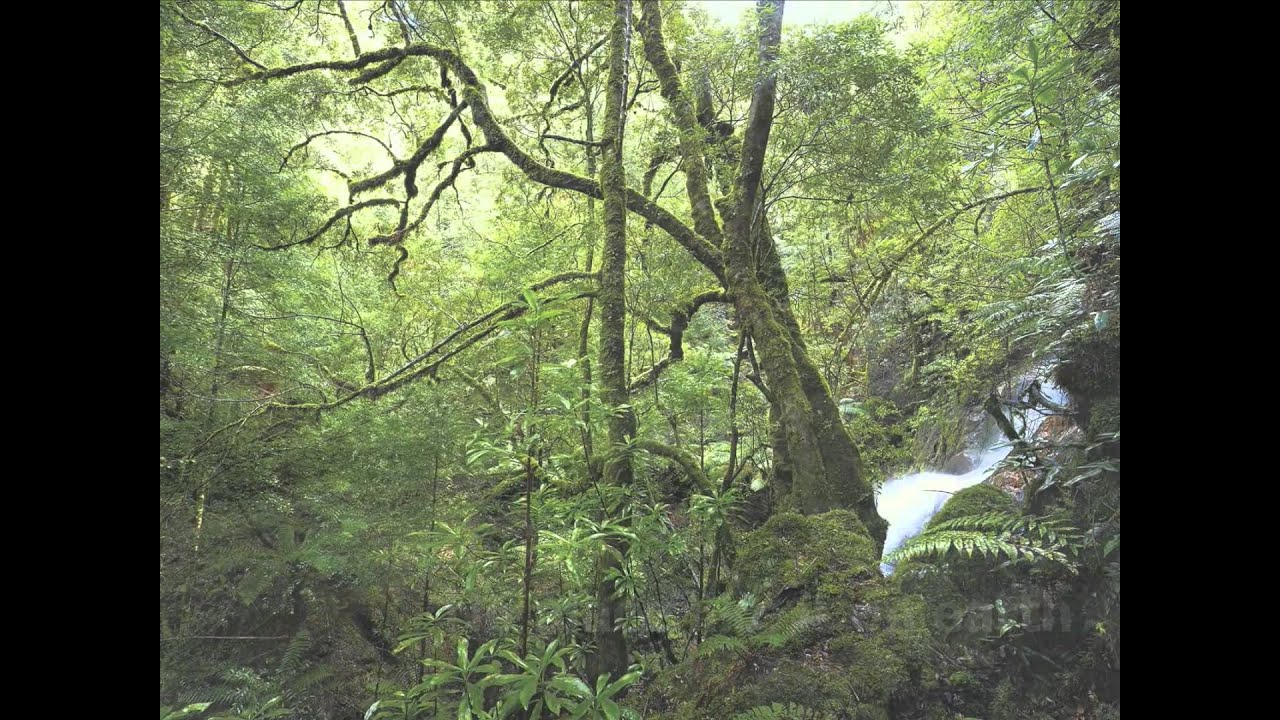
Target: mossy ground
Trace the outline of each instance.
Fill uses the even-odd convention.
[[[920,596],[904,594],[893,581],[880,576],[875,545],[855,513],[837,509],[820,515],[777,514],[759,529],[742,535],[738,548],[733,596],[754,598],[754,641],[746,637],[744,646],[690,659],[662,672],[642,698],[650,717],[689,720],[696,718],[729,718],[753,708],[779,702],[827,713],[813,716],[878,720],[901,717],[927,717],[931,692],[945,682],[933,666],[932,631],[925,602]],[[814,629],[774,645],[758,642],[759,638],[808,618],[822,617]]]

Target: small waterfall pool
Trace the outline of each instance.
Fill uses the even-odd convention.
[[[877,494],[877,506],[880,514],[889,524],[884,550],[886,554],[900,546],[905,540],[919,533],[927,522],[955,492],[979,483],[988,478],[999,462],[1007,456],[1011,448],[1006,438],[992,427],[988,427],[979,448],[965,451],[972,463],[972,469],[962,474],[952,474],[930,470],[894,477],[885,482]],[[1015,417],[1014,422],[1025,438],[1031,436],[1049,413],[1038,408],[1026,412],[1025,428]],[[1064,392],[1046,381],[1042,381],[1041,392],[1055,404],[1064,405],[1066,401]],[[892,573],[892,565],[882,564],[880,569],[887,575]]]

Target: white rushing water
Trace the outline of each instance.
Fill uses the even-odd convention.
[[[1010,452],[1010,443],[996,431],[989,431],[987,440],[977,452],[971,450],[966,453],[972,462],[972,469],[962,474],[951,474],[930,470],[892,478],[884,483],[877,496],[878,513],[889,523],[884,552],[888,553],[901,545],[905,540],[918,534],[931,517],[946,503],[955,492],[982,482]],[[1026,428],[1015,418],[1015,427],[1023,431],[1023,436],[1030,438],[1047,415],[1036,410],[1026,412]],[[1063,391],[1042,380],[1042,393],[1051,401],[1060,405],[1066,403]],[[886,575],[892,572],[893,566],[882,564],[881,569]]]

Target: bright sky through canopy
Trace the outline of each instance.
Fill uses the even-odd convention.
[[[784,16],[784,24],[804,25],[814,22],[838,22],[848,20],[860,14],[873,12],[879,5],[882,9],[886,3],[876,0],[788,0],[785,5]],[[754,0],[698,0],[697,4],[704,8],[712,17],[727,24],[734,24],[755,4]]]

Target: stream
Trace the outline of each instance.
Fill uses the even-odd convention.
[[[988,417],[982,428],[981,437],[965,453],[972,464],[970,470],[962,474],[952,474],[932,469],[894,477],[886,481],[877,493],[877,505],[880,514],[889,524],[884,550],[886,554],[897,548],[906,540],[918,534],[931,517],[938,511],[955,492],[982,482],[990,476],[997,466],[1011,451],[1011,444],[1000,433],[992,420]],[[1022,431],[1023,437],[1030,438],[1050,412],[1040,408],[1025,411],[1025,425],[1017,415],[1013,418],[1015,427]],[[1042,378],[1041,392],[1052,402],[1063,406],[1066,402],[1065,393]],[[882,563],[881,568],[885,575],[892,574],[893,566]]]

